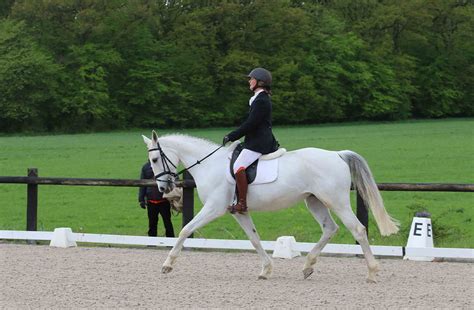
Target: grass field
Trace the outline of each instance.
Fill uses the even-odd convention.
[[[291,127],[277,127],[274,131],[281,145],[289,150],[311,146],[333,150],[349,149],[358,152],[368,161],[377,182],[413,182],[474,183],[474,118],[388,123],[349,124]],[[147,159],[147,153],[140,134],[150,135],[151,128],[121,132],[67,135],[31,136],[0,136],[0,176],[25,176],[28,167],[38,168],[39,175],[47,177],[118,178],[138,178],[141,166]],[[147,227],[146,212],[137,205],[137,188],[115,187],[39,186],[38,230],[50,231],[57,227],[71,227],[75,232],[146,235]],[[473,193],[382,192],[386,207],[390,214],[402,223],[401,232],[395,236],[381,237],[371,216],[370,223],[370,243],[380,245],[405,245],[414,212],[425,210],[431,212],[436,247],[474,247],[474,197]],[[293,235],[300,242],[316,242],[320,236],[320,228],[301,202],[296,207],[281,211],[252,214],[256,226],[263,240],[273,240],[282,235]],[[0,184],[0,230],[24,230],[26,226],[26,185]],[[196,231],[195,237],[234,239],[246,239],[243,232],[230,215],[225,216]],[[219,143],[229,128],[184,130],[178,132],[206,138]],[[353,239],[343,226],[331,243],[354,243]],[[181,216],[173,218],[176,233],[181,228]],[[160,220],[158,234],[163,235],[164,229]],[[202,206],[196,197],[196,212]],[[170,133],[159,130],[159,134]]]

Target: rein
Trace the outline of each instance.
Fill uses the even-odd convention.
[[[158,181],[170,183],[174,183],[170,179],[166,180],[160,180],[159,178],[164,175],[169,175],[175,178],[192,168],[197,165],[212,155],[224,146],[225,145],[222,145],[217,148],[213,151],[201,159],[196,161],[197,162],[188,167],[183,169],[177,173],[171,172],[169,165],[170,163],[176,170],[177,168],[172,162],[166,155],[162,149],[158,141],[157,142],[157,147],[155,148],[149,149],[148,152],[157,151],[161,152],[160,153],[163,168],[163,172],[159,173],[160,174],[155,175],[155,180]]]

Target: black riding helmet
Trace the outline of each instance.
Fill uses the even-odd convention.
[[[262,86],[270,87],[272,83],[272,77],[271,73],[267,70],[263,68],[256,68],[252,70],[248,75],[249,78],[254,78],[258,81],[263,82],[263,85],[259,85]]]

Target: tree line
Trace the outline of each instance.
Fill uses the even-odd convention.
[[[2,0],[0,7],[0,132],[37,130],[46,131],[77,131],[140,127],[178,128],[187,127],[233,126],[241,121],[248,108],[249,93],[246,75],[254,67],[264,67],[273,72],[273,115],[275,124],[311,124],[324,122],[368,120],[394,120],[410,118],[432,118],[473,115],[474,65],[474,4],[469,0],[319,0],[308,1],[286,0],[160,0]]]

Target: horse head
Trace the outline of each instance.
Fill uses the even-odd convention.
[[[146,138],[148,137],[142,135],[144,141],[147,146],[149,156],[149,160],[153,171],[155,176],[155,180],[157,184],[159,191],[162,192],[168,193],[173,190],[174,186],[174,182],[177,176],[176,172],[179,159],[174,152],[169,149],[165,150],[159,142],[157,133],[153,130],[152,133],[152,139]]]

